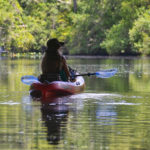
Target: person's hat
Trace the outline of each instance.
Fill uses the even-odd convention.
[[[47,45],[48,49],[52,49],[50,48],[54,49],[58,49],[65,44],[63,43],[65,42],[59,42],[58,39],[54,38],[52,39],[51,39],[47,41]]]

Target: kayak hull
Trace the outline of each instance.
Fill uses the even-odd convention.
[[[77,77],[75,82],[69,82],[59,81],[55,81],[48,83],[44,83],[38,82],[32,83],[31,87],[30,88],[30,94],[32,97],[45,99],[50,98],[64,96],[71,95],[83,92],[85,84],[84,79],[82,76],[79,76]]]

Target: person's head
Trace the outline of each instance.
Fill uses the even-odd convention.
[[[55,51],[59,49],[60,47],[64,45],[64,42],[59,42],[58,39],[54,38],[53,39],[49,39],[47,42],[47,46],[48,52],[50,50],[51,51]]]

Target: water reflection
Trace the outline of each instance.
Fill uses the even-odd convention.
[[[47,140],[49,144],[53,144],[55,145],[59,144],[60,140],[63,140],[65,135],[67,122],[68,118],[69,110],[69,106],[67,104],[68,101],[70,101],[69,97],[60,97],[62,98],[57,98],[41,99],[41,109],[43,125],[47,128]]]
[[[68,112],[69,114],[68,107],[69,106],[63,105],[57,105],[53,106],[47,105],[43,105],[41,109],[42,115],[42,120],[43,120],[45,125],[47,128],[47,140],[49,144],[59,144],[59,141],[63,139],[65,135],[65,131],[62,130],[66,128],[67,127],[65,127],[67,123],[68,117]]]
[[[22,84],[20,80],[21,76],[26,75],[33,75],[37,76],[40,72],[39,66],[40,60],[21,60],[23,59],[13,60],[6,59],[0,61],[0,133],[1,137],[0,142],[0,149],[5,150],[19,149],[28,150],[35,150],[40,149],[44,150],[51,149],[49,150],[59,149],[63,150],[70,149],[88,150],[107,149],[115,150],[124,148],[129,149],[149,149],[150,145],[149,138],[150,140],[150,100],[150,85],[150,59],[112,59],[78,60],[76,59],[67,61],[71,67],[72,66],[81,72],[92,72],[103,69],[118,68],[118,73],[114,77],[107,79],[99,79],[92,77],[85,77],[86,86],[85,93],[71,96],[68,100],[60,98],[57,102],[50,100],[50,105],[44,104],[38,101],[39,102],[32,101],[29,96],[29,86]]]
[[[98,124],[101,125],[114,125],[115,124],[114,121],[114,119],[115,121],[117,117],[117,113],[115,107],[116,106],[108,105],[99,105],[97,108],[96,113],[96,117],[98,121]]]

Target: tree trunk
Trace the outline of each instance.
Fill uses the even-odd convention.
[[[77,0],[73,0],[73,9],[76,14],[77,12]]]

